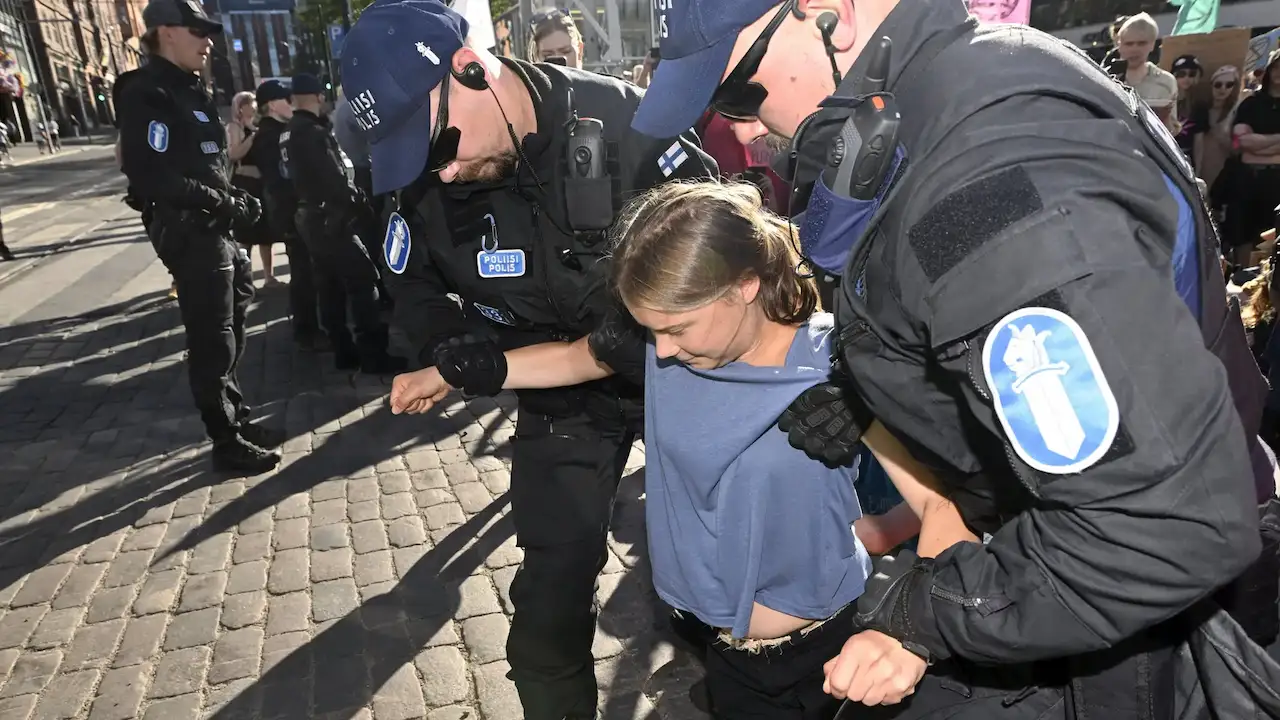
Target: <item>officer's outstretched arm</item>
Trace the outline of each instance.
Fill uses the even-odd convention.
[[[440,271],[432,262],[423,233],[422,224],[412,209],[402,209],[391,216],[386,229],[380,257],[375,259],[390,293],[395,300],[394,323],[403,331],[414,348],[418,360],[423,367],[435,365],[434,351],[446,340],[464,335],[480,328],[482,324],[468,319],[462,308],[464,300],[453,292]]]
[[[1244,434],[1220,362],[1203,347],[1200,330],[1174,289],[1169,260],[1173,239],[1157,237],[1140,219],[1177,212],[1160,175],[1137,153],[1120,151],[1126,141],[1100,124],[1078,130],[1030,125],[991,129],[990,141],[951,161],[912,199],[921,202],[902,236],[891,239],[899,302],[927,333],[929,373],[959,401],[973,445],[990,448],[987,472],[1003,472],[1032,491],[1031,507],[1006,523],[987,544],[962,543],[905,571],[889,571],[861,607],[872,626],[940,657],[958,655],[979,662],[1008,663],[1059,657],[1109,647],[1186,609],[1238,575],[1258,554],[1257,509]]]
[[[144,200],[187,209],[215,210],[229,198],[224,189],[211,187],[184,176],[181,171],[184,153],[200,152],[199,148],[179,148],[171,142],[173,131],[185,120],[178,118],[171,101],[144,78],[132,81],[122,94],[121,102],[117,106],[120,136],[119,141],[121,166],[135,195]]]

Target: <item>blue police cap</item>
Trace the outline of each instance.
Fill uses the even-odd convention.
[[[643,134],[660,138],[674,137],[692,127],[707,108],[725,72],[737,38],[741,31],[780,4],[777,0],[669,0],[655,4],[659,9],[657,18],[661,59],[632,123],[632,127]]]
[[[295,74],[291,79],[290,84],[291,93],[297,95],[322,95],[326,92],[323,84],[317,76],[305,73]]]
[[[432,128],[429,93],[449,74],[453,55],[462,47],[469,28],[464,18],[437,0],[378,1],[366,9],[344,39],[341,56],[343,90],[357,124],[370,146],[374,194],[401,189],[415,180],[427,165]]]

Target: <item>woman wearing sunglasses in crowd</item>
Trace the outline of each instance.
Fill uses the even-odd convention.
[[[646,337],[645,384],[646,500],[649,549],[656,591],[670,606],[705,623],[707,683],[716,718],[770,717],[803,720],[833,717],[839,703],[823,692],[823,666],[850,640],[854,600],[861,594],[870,568],[870,555],[884,553],[918,532],[924,517],[919,553],[931,557],[957,541],[974,540],[951,505],[927,487],[928,475],[877,422],[864,437],[909,503],[879,517],[863,517],[854,488],[856,470],[829,467],[794,449],[774,421],[799,394],[829,376],[832,317],[820,311],[816,284],[798,273],[791,226],[762,207],[758,189],[746,184],[699,183],[664,185],[635,200],[618,224],[620,238],[609,266],[615,291]],[[507,352],[507,389],[553,387],[609,376],[613,370],[597,360],[586,338],[572,343],[550,343]],[[393,412],[424,412],[451,390],[442,380],[432,398],[401,406],[393,392]],[[898,701],[904,692],[886,687],[864,699],[869,704]],[[419,374],[439,378],[433,367]]]
[[[572,17],[559,9],[550,9],[536,16],[532,23],[532,31],[528,53],[529,62],[540,63],[545,62],[582,69],[584,44],[582,35]]]
[[[1194,137],[1193,160],[1197,175],[1212,189],[1228,158],[1233,154],[1232,139],[1232,119],[1240,94],[1240,72],[1235,66],[1225,65],[1215,71],[1210,79],[1211,97],[1209,104],[1200,106],[1197,120],[1202,123],[1200,131]],[[1214,203],[1215,207],[1221,203]]]

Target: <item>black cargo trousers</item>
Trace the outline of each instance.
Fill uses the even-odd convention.
[[[237,435],[240,423],[248,419],[250,411],[244,402],[236,372],[246,346],[245,325],[248,307],[254,295],[250,261],[246,251],[234,242],[230,233],[230,224],[200,211],[168,211],[157,208],[148,227],[148,235],[160,258],[173,277],[178,289],[178,302],[186,336],[189,383],[195,403],[210,438],[216,443],[230,441]]]
[[[289,260],[290,281],[288,290],[292,327],[295,338],[313,338],[319,334],[316,292],[312,259],[295,224],[293,203],[283,201],[268,189],[264,194],[264,203],[273,236],[281,240],[285,245]]]
[[[547,415],[537,393],[521,393],[511,476],[512,516],[524,558],[509,590],[514,612],[507,643],[507,657],[526,720],[571,720],[595,718],[597,694],[592,648],[597,616],[595,597],[598,576],[607,559],[606,541],[616,493],[634,440],[638,423],[594,409],[584,412],[582,402],[569,412]]]
[[[345,210],[301,204],[295,215],[297,228],[311,257],[315,289],[318,297],[320,321],[337,352],[357,351],[363,357],[385,353],[388,338],[386,326],[381,322],[377,294],[377,270],[363,245],[345,218]],[[355,332],[354,344],[348,326],[348,301]]]

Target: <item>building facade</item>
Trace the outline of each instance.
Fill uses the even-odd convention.
[[[295,0],[208,0],[205,5],[207,13],[224,24],[223,36],[216,38],[211,62],[214,84],[220,101],[227,104],[236,92],[253,90],[265,79],[291,77],[297,69],[300,47],[298,26],[294,14]]]
[[[1160,26],[1162,35],[1171,33],[1176,21],[1178,11],[1165,0],[1033,0],[1031,8],[1031,25],[1085,48],[1111,44],[1106,30],[1117,17],[1148,11]],[[1219,27],[1244,27],[1262,30],[1280,26],[1280,0],[1220,0]]]

